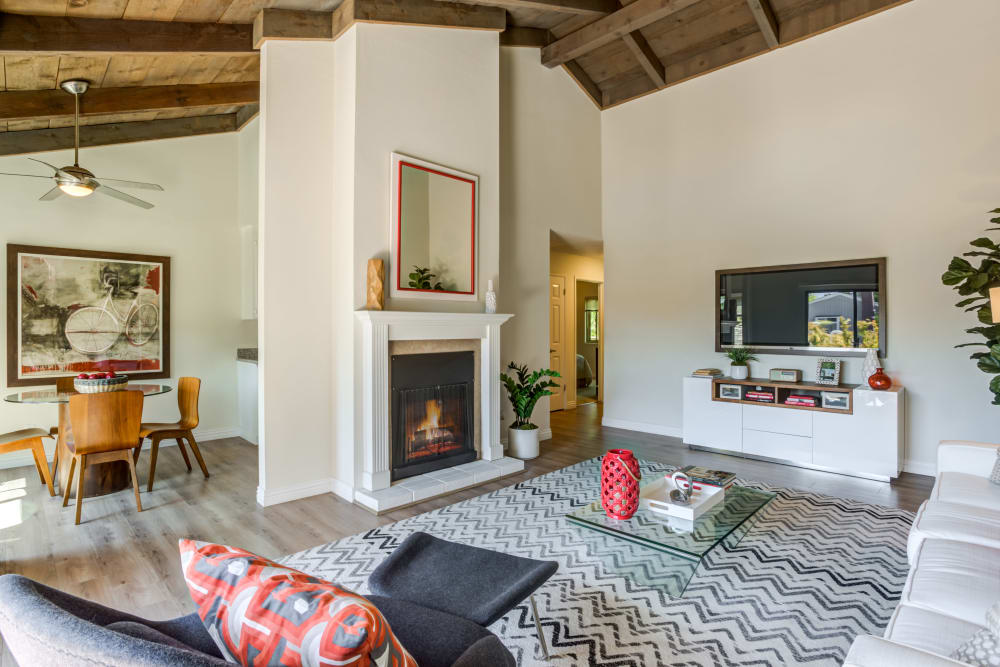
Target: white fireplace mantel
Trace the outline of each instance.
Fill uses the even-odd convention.
[[[481,459],[488,461],[503,459],[503,450],[500,438],[500,327],[512,314],[454,313],[398,311],[355,311],[355,316],[363,325],[363,348],[362,387],[363,413],[360,434],[363,467],[361,488],[369,492],[390,488],[390,463],[389,342],[395,340],[432,340],[481,339],[480,372]]]

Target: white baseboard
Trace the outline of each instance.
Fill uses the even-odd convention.
[[[283,488],[266,490],[258,486],[256,495],[258,504],[265,507],[331,492],[331,482],[329,478],[325,478]]]
[[[333,494],[349,502],[353,502],[354,494],[354,490],[351,485],[341,480],[335,478],[331,478],[330,483],[330,489]]]
[[[910,473],[931,476],[936,476],[937,471],[935,462],[933,463],[918,461],[906,460],[903,464],[903,471]]]
[[[539,430],[539,440],[543,441],[551,439],[553,437],[552,428],[544,428]]]
[[[224,438],[235,437],[240,435],[238,427],[227,427],[223,428],[203,429],[195,429],[194,434],[196,440],[201,443]],[[20,451],[6,455],[0,456],[0,469],[5,469],[29,466],[34,467],[34,460],[30,451]],[[55,440],[46,438],[43,442],[46,452],[47,460],[51,463],[54,457]],[[176,442],[172,440],[165,440],[161,442],[161,447],[176,446]],[[146,441],[143,446],[143,450],[149,450],[150,443]]]
[[[602,417],[602,425],[609,427],[673,437],[682,437],[683,431],[681,428],[648,423],[616,419],[607,417]]]
[[[256,496],[258,504],[266,507],[326,493],[331,493],[349,502],[353,502],[354,490],[350,484],[335,478],[327,478],[288,487],[283,489],[265,490],[258,486]]]

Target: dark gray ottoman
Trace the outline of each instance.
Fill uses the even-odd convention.
[[[373,594],[407,601],[467,619],[485,627],[492,624],[532,595],[534,591],[556,572],[558,565],[555,561],[540,561],[446,541],[422,532],[416,532],[408,537],[369,577],[369,586]],[[549,657],[534,601],[531,597],[530,602],[538,636],[544,657]]]

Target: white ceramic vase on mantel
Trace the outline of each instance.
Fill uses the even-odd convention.
[[[485,294],[485,313],[490,314],[495,314],[497,311],[497,298],[493,288],[493,280],[488,280],[487,290]]]
[[[738,380],[746,380],[749,376],[749,365],[736,365],[731,365],[730,378]]]
[[[874,348],[868,348],[863,365],[861,376],[861,385],[867,385],[869,378],[882,366],[878,358],[878,351]]]

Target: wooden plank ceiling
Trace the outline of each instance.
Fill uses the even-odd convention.
[[[77,77],[90,81],[94,89],[143,89],[127,94],[112,90],[88,111],[88,97],[82,99],[82,125],[127,126],[130,122],[154,129],[138,138],[157,138],[155,121],[172,121],[169,136],[177,136],[180,119],[203,116],[231,116],[233,122],[201,123],[199,126],[237,127],[256,112],[256,98],[247,96],[246,88],[219,85],[259,82],[259,55],[254,50],[253,22],[264,9],[326,12],[333,17],[333,30],[324,14],[277,15],[278,20],[256,25],[259,33],[277,25],[275,37],[295,37],[295,27],[322,25],[322,38],[345,27],[345,7],[332,14],[342,0],[0,0],[0,133],[34,132],[72,126],[71,108],[51,99],[61,81]],[[461,0],[457,5],[432,0],[345,0],[352,5],[348,20],[378,20],[383,10],[386,22],[448,23],[449,11],[459,26],[471,19],[461,4],[498,8],[502,44],[540,48],[540,66],[563,66],[599,108],[607,108],[904,3],[908,0]],[[0,141],[0,154],[22,152],[31,143],[8,137]],[[495,29],[497,13],[481,26]]]

